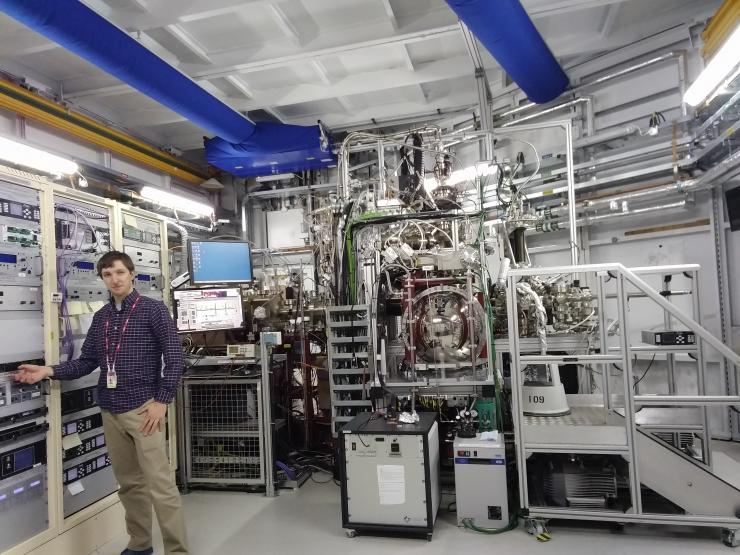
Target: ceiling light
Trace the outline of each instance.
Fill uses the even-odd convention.
[[[4,137],[0,137],[0,159],[22,166],[35,169],[45,173],[56,175],[70,175],[74,174],[79,170],[78,166],[75,162],[13,140]]]
[[[716,54],[708,63],[694,82],[684,94],[683,101],[692,106],[697,106],[724,83],[727,77],[732,74],[740,62],[740,25],[738,25]]]
[[[188,199],[183,197],[155,187],[149,186],[144,186],[139,194],[144,198],[165,207],[195,215],[205,217],[212,217],[214,212],[213,207],[203,203]]]

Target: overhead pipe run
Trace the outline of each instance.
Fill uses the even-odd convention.
[[[679,75],[679,90],[682,99],[686,88],[686,52],[682,50],[672,51],[616,71],[610,72],[595,79],[586,82],[571,88],[563,92],[573,93],[577,93],[585,89],[599,85],[663,62],[675,60],[677,63]],[[494,115],[495,119],[503,119],[538,107],[536,103],[530,102]],[[683,101],[681,106],[683,115],[687,115],[687,106]]]
[[[564,92],[569,83],[569,79],[551,52],[524,9],[518,0],[446,0],[449,6],[525,93],[531,101],[539,104],[552,101]]]

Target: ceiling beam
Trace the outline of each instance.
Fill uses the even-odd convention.
[[[407,44],[459,33],[459,26],[456,24],[387,36],[347,43],[346,36],[341,44],[322,48],[304,50],[277,57],[259,59],[223,65],[218,67],[202,69],[191,74],[196,79],[209,79],[235,73],[243,73],[273,69],[287,65],[315,58],[324,58],[359,51],[366,53],[368,49],[398,44]],[[217,55],[212,58],[217,62]],[[243,59],[243,53],[238,56]]]
[[[472,107],[476,102],[476,94],[473,87],[470,91],[448,96],[444,98],[425,103],[408,101],[377,106],[345,113],[310,114],[304,117],[290,119],[290,124],[309,125],[315,122],[317,116],[321,118],[323,123],[333,130],[360,125],[373,128],[373,119],[379,122],[386,120],[405,118],[438,117],[438,112],[447,112],[455,110],[460,110]]]
[[[287,106],[368,93],[378,92],[439,81],[469,78],[472,86],[473,75],[466,62],[466,56],[459,56],[418,65],[415,71],[399,68],[368,72],[348,76],[340,80],[326,84],[305,83],[267,90],[255,91],[252,98],[220,98],[237,111],[249,111],[283,106]],[[176,116],[167,109],[163,107],[161,117],[156,115],[156,111],[121,113],[121,120],[135,127],[173,123]],[[420,101],[426,102],[426,96],[420,86],[418,97]]]
[[[238,99],[226,99],[227,103],[238,110],[249,110],[258,109],[264,106],[286,106],[319,101],[332,98],[377,92],[437,81],[470,77],[472,86],[473,75],[464,61],[464,55],[419,65],[416,71],[411,71],[405,68],[395,68],[350,75],[329,85],[304,83],[263,91],[249,101]]]
[[[197,71],[187,72],[195,81],[200,81],[229,76],[239,73],[246,73],[273,69],[299,62],[339,55],[351,52],[361,51],[365,52],[368,48],[381,47],[397,44],[401,45],[459,33],[459,25],[455,24],[417,31],[356,42],[345,43],[334,46],[315,49],[306,49],[290,54],[278,57],[269,57],[221,66],[210,67],[205,69],[201,66],[197,67]],[[68,98],[80,98],[126,94],[134,90],[127,85],[117,85],[79,90],[74,90],[73,83],[65,83]],[[217,57],[211,53],[211,59],[215,62]],[[243,60],[245,54],[241,53],[238,58]],[[188,64],[182,64],[181,69],[185,68]]]
[[[567,14],[576,11],[622,3],[628,0],[523,0],[522,3],[529,15],[535,19],[558,15]],[[651,0],[640,0],[647,4]]]
[[[392,5],[390,0],[380,0],[386,14],[391,24],[394,31],[399,29],[399,24]]]
[[[322,83],[327,86],[333,84],[328,74],[328,72],[322,61],[318,60],[310,60],[310,64],[319,78]]]
[[[164,27],[164,28],[170,35],[176,39],[192,53],[203,62],[210,65],[212,61],[205,48],[180,25],[176,24],[171,24]]]
[[[229,76],[225,79],[241,93],[247,99],[254,99],[254,93],[247,85],[244,81],[237,76]]]
[[[615,23],[619,11],[620,5],[618,4],[613,4],[608,7],[604,16],[604,18],[599,28],[599,33],[603,38],[607,38],[611,33]]]
[[[300,33],[285,12],[280,6],[279,4],[271,4],[268,5],[268,9],[273,19],[286,36],[298,45],[302,45],[302,38]]]

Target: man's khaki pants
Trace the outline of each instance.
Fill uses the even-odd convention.
[[[139,408],[125,413],[113,413],[103,410],[102,414],[106,443],[113,470],[120,487],[118,494],[124,508],[127,531],[130,537],[128,548],[132,550],[144,550],[152,547],[152,505],[155,511],[163,538],[165,550],[168,555],[187,554],[187,539],[180,497],[173,475],[170,470],[166,449],[165,432],[157,430],[150,436],[146,436],[140,431],[145,415],[138,414],[151,400]]]

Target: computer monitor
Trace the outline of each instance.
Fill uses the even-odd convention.
[[[174,302],[175,324],[179,332],[188,333],[242,328],[244,323],[242,300],[240,288],[214,288],[212,289],[190,289],[174,291]]]
[[[253,280],[251,250],[248,242],[238,241],[200,241],[194,240],[189,242],[190,278],[192,285],[224,284],[249,282]]]

